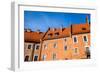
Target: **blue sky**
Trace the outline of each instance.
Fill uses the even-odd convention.
[[[72,24],[74,25],[75,24],[85,23],[86,21],[86,16],[88,16],[90,22],[90,14],[76,13],[68,13],[54,12],[46,12],[32,11],[24,11],[24,28],[27,29],[27,28],[32,30],[33,31],[41,30],[39,31],[44,32],[48,30],[46,29],[50,28],[48,27],[53,28],[68,27]]]

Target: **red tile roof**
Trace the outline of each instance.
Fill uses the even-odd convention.
[[[72,26],[72,35],[77,34],[85,33],[89,33],[90,31],[90,25],[88,24],[75,24],[73,25]]]
[[[51,39],[62,38],[67,37],[73,35],[85,33],[89,33],[90,31],[90,25],[88,24],[76,24],[72,25],[70,26],[72,27],[66,28],[58,29],[60,28],[56,29],[55,28],[53,29],[48,29],[47,33],[45,33],[45,37],[44,35],[43,40],[47,40]]]
[[[61,38],[65,37],[70,36],[70,28],[51,28],[53,29],[48,29],[48,31],[45,35],[43,39],[44,40],[52,39]]]
[[[25,42],[40,42],[40,40],[42,37],[44,33],[40,32],[29,32],[25,31],[24,34],[24,38]]]
[[[90,24],[73,24],[75,25],[71,25],[71,27],[67,28],[49,28],[47,32],[44,33],[40,32],[31,32],[33,31],[27,32],[25,30],[24,37],[25,41],[28,42],[40,42],[40,39],[44,40],[55,39],[61,38],[68,37],[72,35],[80,34],[85,33],[89,33],[90,31]]]

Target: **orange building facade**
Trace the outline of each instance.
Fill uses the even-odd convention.
[[[35,32],[29,31],[31,32],[25,31],[24,34],[25,43],[24,50],[24,61],[41,61],[58,60],[62,60],[79,59],[90,59],[91,55],[90,54],[90,25],[87,21],[85,24],[76,24],[69,26],[71,27],[63,28],[49,28],[46,33],[39,32]],[[31,45],[31,48],[28,46]]]

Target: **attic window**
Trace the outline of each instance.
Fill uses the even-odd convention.
[[[53,35],[51,34],[52,33],[48,34],[48,38],[49,38]]]
[[[58,31],[56,34],[55,32],[55,36],[58,36],[59,35]]]
[[[86,28],[82,28],[82,30],[86,30]]]

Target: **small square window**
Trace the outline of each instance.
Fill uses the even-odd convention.
[[[67,40],[65,37],[64,39],[65,43]]]
[[[56,38],[59,34],[60,33],[55,33]]]
[[[49,34],[48,35],[49,40],[51,38],[53,34],[51,33]]]
[[[37,51],[39,49],[39,45],[37,45],[36,48]]]
[[[31,45],[28,45],[28,49],[31,49]]]

